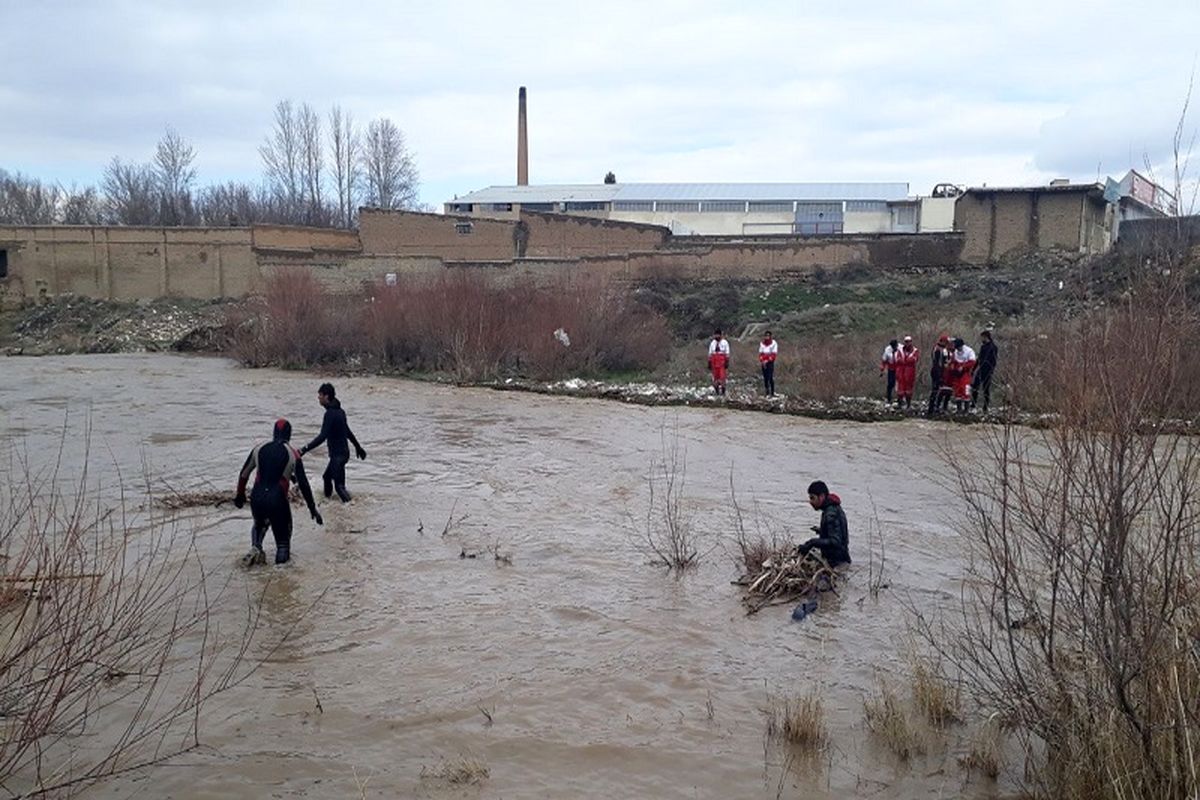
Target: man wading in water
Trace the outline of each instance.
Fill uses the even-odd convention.
[[[271,528],[276,545],[275,564],[287,563],[290,558],[290,543],[293,525],[288,494],[291,482],[297,482],[313,520],[320,526],[324,522],[318,511],[298,453],[290,446],[291,426],[287,419],[280,418],[274,424],[272,441],[261,444],[252,450],[240,472],[234,504],[239,509],[244,507],[246,500],[246,488],[251,472],[258,471],[250,497],[253,521],[251,550],[241,560],[246,567],[265,563],[266,559],[262,547],[267,527]]]
[[[323,488],[325,497],[330,499],[335,489],[339,498],[343,503],[351,501],[351,496],[345,485],[345,467],[349,459],[349,443],[353,443],[357,457],[361,460],[365,460],[367,455],[348,426],[347,417],[335,395],[335,389],[331,383],[324,383],[318,389],[318,401],[325,411],[321,430],[317,437],[299,451],[303,455],[327,442],[328,447],[329,463],[323,475]]]

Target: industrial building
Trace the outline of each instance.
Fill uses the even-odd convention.
[[[910,197],[908,183],[615,183],[593,184],[492,186],[457,198],[443,205],[446,214],[498,219],[517,219],[522,211],[562,213],[612,220],[665,226],[675,235],[737,236],[764,235],[818,236],[844,234],[942,232],[953,230],[954,198]]]

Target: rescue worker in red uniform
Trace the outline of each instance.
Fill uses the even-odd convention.
[[[247,483],[252,472],[257,472],[250,499],[253,521],[250,550],[242,560],[245,566],[266,563],[262,546],[267,527],[271,528],[276,545],[275,564],[289,562],[292,519],[288,494],[292,481],[298,485],[314,521],[320,526],[324,522],[315,504],[299,453],[290,446],[291,426],[287,419],[280,418],[274,424],[272,441],[260,444],[251,451],[240,472],[234,504],[239,509],[245,505]]]
[[[971,385],[973,373],[976,365],[976,355],[973,349],[968,346],[962,338],[956,338],[953,343],[954,347],[948,359],[947,368],[957,413],[965,413],[969,407],[971,399]]]
[[[897,407],[902,405],[906,408],[911,408],[920,351],[915,347],[911,336],[905,336],[901,347],[896,353],[894,360],[897,388]]]
[[[726,384],[730,358],[730,349],[728,341],[724,338],[721,329],[716,329],[708,349],[708,366],[711,371],[715,393],[723,396],[726,392]]]
[[[767,330],[759,346],[759,358],[764,384],[764,391],[768,397],[773,397],[775,393],[774,368],[778,352],[778,343],[773,338],[772,332]]]

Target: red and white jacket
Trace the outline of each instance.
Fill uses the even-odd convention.
[[[774,362],[778,354],[778,344],[777,340],[771,339],[769,342],[765,339],[759,343],[759,359],[760,363]]]

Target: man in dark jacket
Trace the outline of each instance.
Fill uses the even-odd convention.
[[[328,447],[329,463],[323,475],[323,487],[325,498],[330,498],[335,489],[341,502],[348,502],[352,499],[345,486],[345,467],[349,459],[349,442],[354,445],[357,457],[361,460],[366,458],[366,453],[349,427],[345,413],[336,397],[335,390],[331,383],[324,383],[318,389],[318,401],[325,410],[321,431],[310,443],[300,449],[301,456],[327,442]]]
[[[809,502],[814,509],[821,511],[820,525],[812,529],[817,535],[799,546],[800,554],[806,554],[812,549],[818,549],[828,564],[834,566],[852,563],[848,547],[849,542],[847,521],[838,496],[829,492],[827,485],[822,481],[814,481],[808,488]]]
[[[982,412],[987,413],[990,401],[990,392],[993,374],[998,360],[998,348],[994,342],[991,331],[987,330],[981,332],[981,345],[972,387],[971,407],[975,409],[981,392],[983,396]]]
[[[299,487],[314,521],[319,525],[324,523],[318,511],[298,453],[290,446],[291,426],[287,419],[280,418],[274,424],[272,441],[259,445],[252,450],[240,472],[234,504],[239,509],[245,506],[247,484],[252,473],[258,471],[250,497],[253,520],[251,539],[252,548],[242,560],[247,567],[266,562],[262,546],[267,527],[271,528],[276,543],[275,564],[286,563],[290,558],[290,543],[293,525],[289,499],[290,484],[294,481]]]

